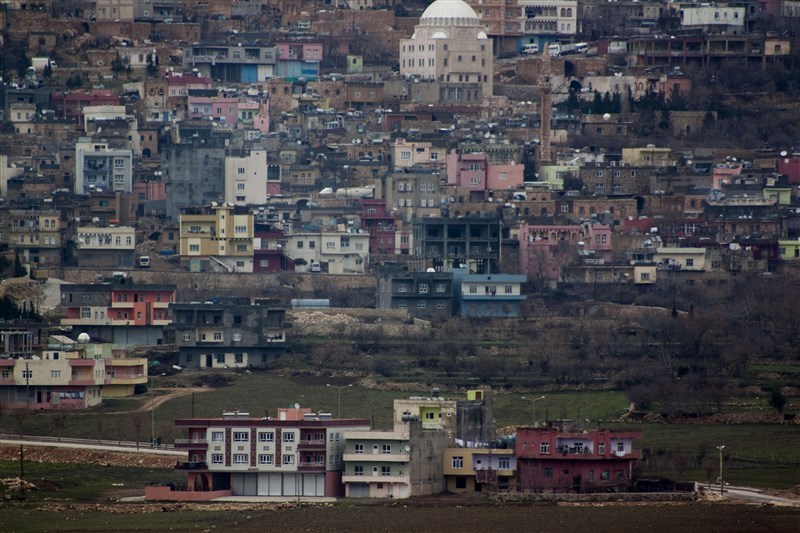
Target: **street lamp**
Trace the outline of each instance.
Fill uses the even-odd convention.
[[[350,384],[341,386],[337,386],[329,384],[326,384],[326,387],[329,387],[337,389],[338,393],[338,409],[337,418],[341,418],[341,398],[342,390],[343,390],[354,385]]]
[[[723,451],[726,445],[715,446],[719,452],[720,470],[719,478],[720,488],[720,496],[724,496],[723,468]]]
[[[545,398],[544,394],[542,396],[535,398],[527,398],[524,396],[521,397],[521,399],[527,400],[531,402],[532,403],[533,411],[533,425],[534,427],[538,427],[536,420],[536,413],[535,402],[536,402]]]

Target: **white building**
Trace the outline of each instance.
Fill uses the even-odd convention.
[[[493,54],[492,43],[487,36],[477,14],[467,3],[461,0],[437,0],[424,11],[411,39],[401,39],[400,44],[400,74],[446,83],[482,83],[482,96],[491,96],[493,87]]]
[[[334,274],[364,273],[365,266],[369,263],[369,234],[358,230],[353,230],[349,232],[327,231],[323,230],[318,232],[309,232],[295,233],[287,236],[285,244],[285,254],[294,260],[303,259],[309,265],[328,265],[322,269],[329,273]]]
[[[132,168],[133,152],[129,149],[112,149],[105,143],[96,143],[87,138],[82,138],[76,145],[75,194],[85,194],[92,189],[117,192],[132,192]]]
[[[265,150],[252,150],[248,154],[240,156],[225,156],[225,200],[236,205],[255,205],[267,203],[267,155]]]
[[[735,7],[710,5],[703,5],[699,6],[684,6],[680,8],[681,27],[705,27],[720,26],[737,27],[740,31],[744,31],[745,15],[745,7]]]
[[[575,35],[577,31],[577,0],[518,0],[524,21],[523,31],[525,34],[562,36]]]

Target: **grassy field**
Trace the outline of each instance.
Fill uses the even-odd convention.
[[[135,490],[142,494],[147,483],[169,480],[174,477],[174,471],[170,469],[159,469],[81,464],[43,463],[24,461],[25,479],[34,485],[37,489],[26,491],[27,502],[51,502],[55,500],[62,502],[93,502],[105,500],[110,493],[126,490]],[[18,477],[20,473],[20,464],[15,461],[0,461],[0,478]],[[9,497],[17,498],[18,494],[7,493]]]
[[[0,529],[7,532],[43,531],[199,531],[228,530],[240,532],[272,530],[283,531],[347,532],[506,531],[549,532],[599,530],[626,532],[690,530],[694,532],[750,533],[796,531],[800,520],[800,509],[706,504],[660,505],[575,506],[492,504],[484,501],[468,502],[458,498],[449,503],[445,500],[417,503],[408,500],[366,506],[353,504],[284,506],[271,510],[240,508],[204,511],[194,508],[171,512],[173,507],[131,507],[118,506],[112,513],[105,509],[77,509],[63,508],[57,511],[29,506],[15,506],[0,514]]]

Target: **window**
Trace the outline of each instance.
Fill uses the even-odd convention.
[[[598,194],[603,194],[605,190],[605,188],[604,184],[600,183],[601,184],[595,184],[594,188],[594,192]]]
[[[427,307],[427,302],[424,300],[420,300],[417,302],[417,306],[419,309],[423,309]]]
[[[199,252],[200,250],[200,245],[198,244],[190,244],[189,247],[189,251],[192,252]]]
[[[91,318],[91,308],[87,307],[82,307],[81,310],[81,318]]]
[[[543,442],[541,443],[540,444],[540,453],[543,454],[549,454],[549,443],[547,442]]]
[[[464,465],[464,461],[463,456],[454,456],[452,459],[452,468],[455,469],[463,469]]]
[[[357,454],[363,454],[364,452],[364,447],[363,443],[358,443],[354,445],[354,453]]]
[[[274,440],[274,432],[259,432],[259,442],[273,442]]]
[[[220,341],[223,339],[222,334],[222,332],[214,332],[213,335],[213,339],[216,341]]]
[[[392,453],[392,449],[391,444],[383,444],[382,447],[382,453],[385,454],[390,454]]]
[[[243,354],[235,354],[234,357],[234,363],[237,364],[243,364]]]
[[[598,446],[598,452],[600,455],[604,455],[605,453],[605,443],[599,443]]]
[[[292,454],[284,454],[282,460],[283,465],[294,465],[295,463],[295,456]]]
[[[505,286],[504,289],[504,293],[507,294],[513,294],[513,286]]]
[[[234,442],[247,442],[248,440],[248,432],[234,432]]]
[[[241,333],[236,332],[238,333],[232,333],[232,339],[234,342],[238,342],[241,341],[242,338]]]
[[[552,478],[553,476],[553,471],[552,467],[545,467],[544,470],[544,477],[547,478]]]
[[[691,259],[686,259],[686,266],[689,267],[693,267],[694,265],[694,259],[693,259],[689,258]]]
[[[616,446],[617,452],[619,453],[623,453],[625,450],[624,442],[618,442]]]
[[[405,283],[399,283],[397,287],[397,292],[402,293],[407,293],[408,291],[408,285]]]
[[[273,463],[273,455],[271,454],[259,454],[258,458],[259,460],[259,464],[264,465],[272,465]]]
[[[357,476],[363,476],[363,466],[357,465],[358,466],[354,466],[354,475]]]
[[[288,433],[283,433],[283,442],[286,443],[291,443],[295,442],[295,435],[294,433],[286,432]]]
[[[28,379],[32,379],[33,377],[33,372],[30,370],[23,370],[22,374],[23,378]]]
[[[421,283],[419,286],[419,293],[422,294],[427,294],[428,292],[428,288],[429,288],[427,283]]]
[[[405,300],[401,300],[397,302],[397,308],[402,309],[406,309],[407,307],[407,303]]]
[[[477,294],[477,286],[473,285],[470,285],[469,288],[469,294]]]
[[[51,373],[51,379],[60,379],[61,377],[61,371],[59,370],[52,370]]]
[[[381,476],[391,476],[391,467],[389,466],[382,466],[381,469]]]
[[[233,463],[236,464],[247,464],[248,460],[248,458],[247,454],[234,454],[233,457]]]
[[[223,454],[212,454],[212,464],[222,464],[223,462]]]
[[[437,300],[436,303],[436,308],[439,309],[445,309],[446,305],[446,302],[443,300]]]
[[[191,339],[191,333],[189,332],[184,332],[183,336],[183,340],[186,341],[190,341]]]
[[[507,172],[499,172],[498,177],[499,181],[503,181],[507,180]]]
[[[438,161],[438,156],[439,156],[438,152],[431,152],[430,155],[430,160],[433,161]]]
[[[0,372],[0,378],[4,379],[9,379],[10,377],[10,373],[9,369],[5,368]]]
[[[411,151],[401,151],[400,157],[401,155],[401,160],[410,160],[411,158]]]
[[[498,469],[503,470],[509,470],[510,468],[510,459],[508,458],[500,458],[498,461]]]

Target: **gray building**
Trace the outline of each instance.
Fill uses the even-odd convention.
[[[439,217],[416,218],[413,223],[416,270],[424,270],[431,268],[440,271],[456,268],[467,268],[470,273],[486,274],[499,272],[499,265],[501,242],[501,224],[499,219],[493,216],[484,217],[461,217],[457,218]]]
[[[185,137],[182,141],[165,146],[162,153],[162,169],[166,195],[166,215],[169,220],[178,221],[181,208],[189,206],[208,205],[213,201],[223,201],[225,189],[224,169],[225,157],[225,138],[209,135],[205,136],[198,134],[198,136]]]
[[[383,309],[406,309],[411,316],[419,318],[447,318],[453,315],[453,274],[449,272],[409,272],[396,269],[382,269],[377,274],[377,307]]]
[[[285,307],[270,303],[251,304],[247,298],[232,298],[214,302],[174,304],[170,306],[173,318],[172,328],[174,335],[174,342],[179,352],[180,365],[187,368],[231,368],[264,367],[272,359],[279,357],[284,351],[286,344],[286,312]]]

